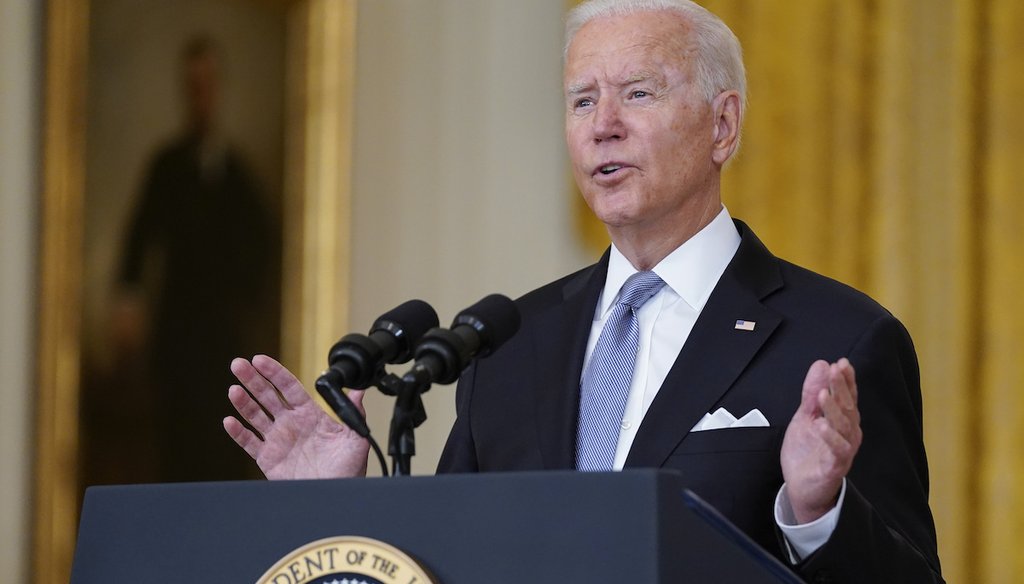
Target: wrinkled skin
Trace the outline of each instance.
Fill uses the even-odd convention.
[[[259,355],[248,361],[237,357],[231,364],[231,370],[242,384],[229,387],[228,397],[238,413],[253,429],[248,428],[236,417],[225,417],[223,424],[230,437],[253,458],[268,479],[303,479],[365,476],[369,446],[367,441],[326,414],[311,397],[292,373],[271,357]],[[353,391],[348,395],[361,412],[362,391]]]

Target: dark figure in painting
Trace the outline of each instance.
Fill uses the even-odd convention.
[[[156,481],[247,479],[253,471],[220,428],[231,406],[223,401],[222,388],[231,381],[227,365],[240,350],[247,354],[276,350],[279,330],[280,235],[255,179],[217,126],[222,61],[216,44],[204,37],[189,42],[183,54],[182,69],[186,124],[183,132],[157,151],[150,164],[129,226],[120,268],[120,322],[115,324],[122,346],[131,346],[133,337],[143,341],[135,347],[150,386]]]

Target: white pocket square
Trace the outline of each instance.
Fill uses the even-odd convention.
[[[769,427],[770,425],[765,416],[757,409],[752,410],[738,419],[724,408],[719,408],[715,412],[706,414],[690,431],[694,432],[730,428],[753,427]]]

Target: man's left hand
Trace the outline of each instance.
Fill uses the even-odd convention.
[[[833,364],[821,360],[812,364],[804,381],[801,403],[787,429],[781,451],[781,463],[787,494],[797,522],[804,525],[819,518],[835,506],[842,483],[861,444],[860,414],[857,405],[857,390],[853,366],[844,358]]]

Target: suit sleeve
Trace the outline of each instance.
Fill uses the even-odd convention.
[[[916,355],[909,335],[901,323],[889,314],[873,322],[850,350],[849,358],[856,372],[863,442],[848,476],[848,488],[835,531],[823,546],[797,567],[810,582],[943,582],[940,572],[934,524],[928,504],[929,478],[923,441],[920,379]]]

